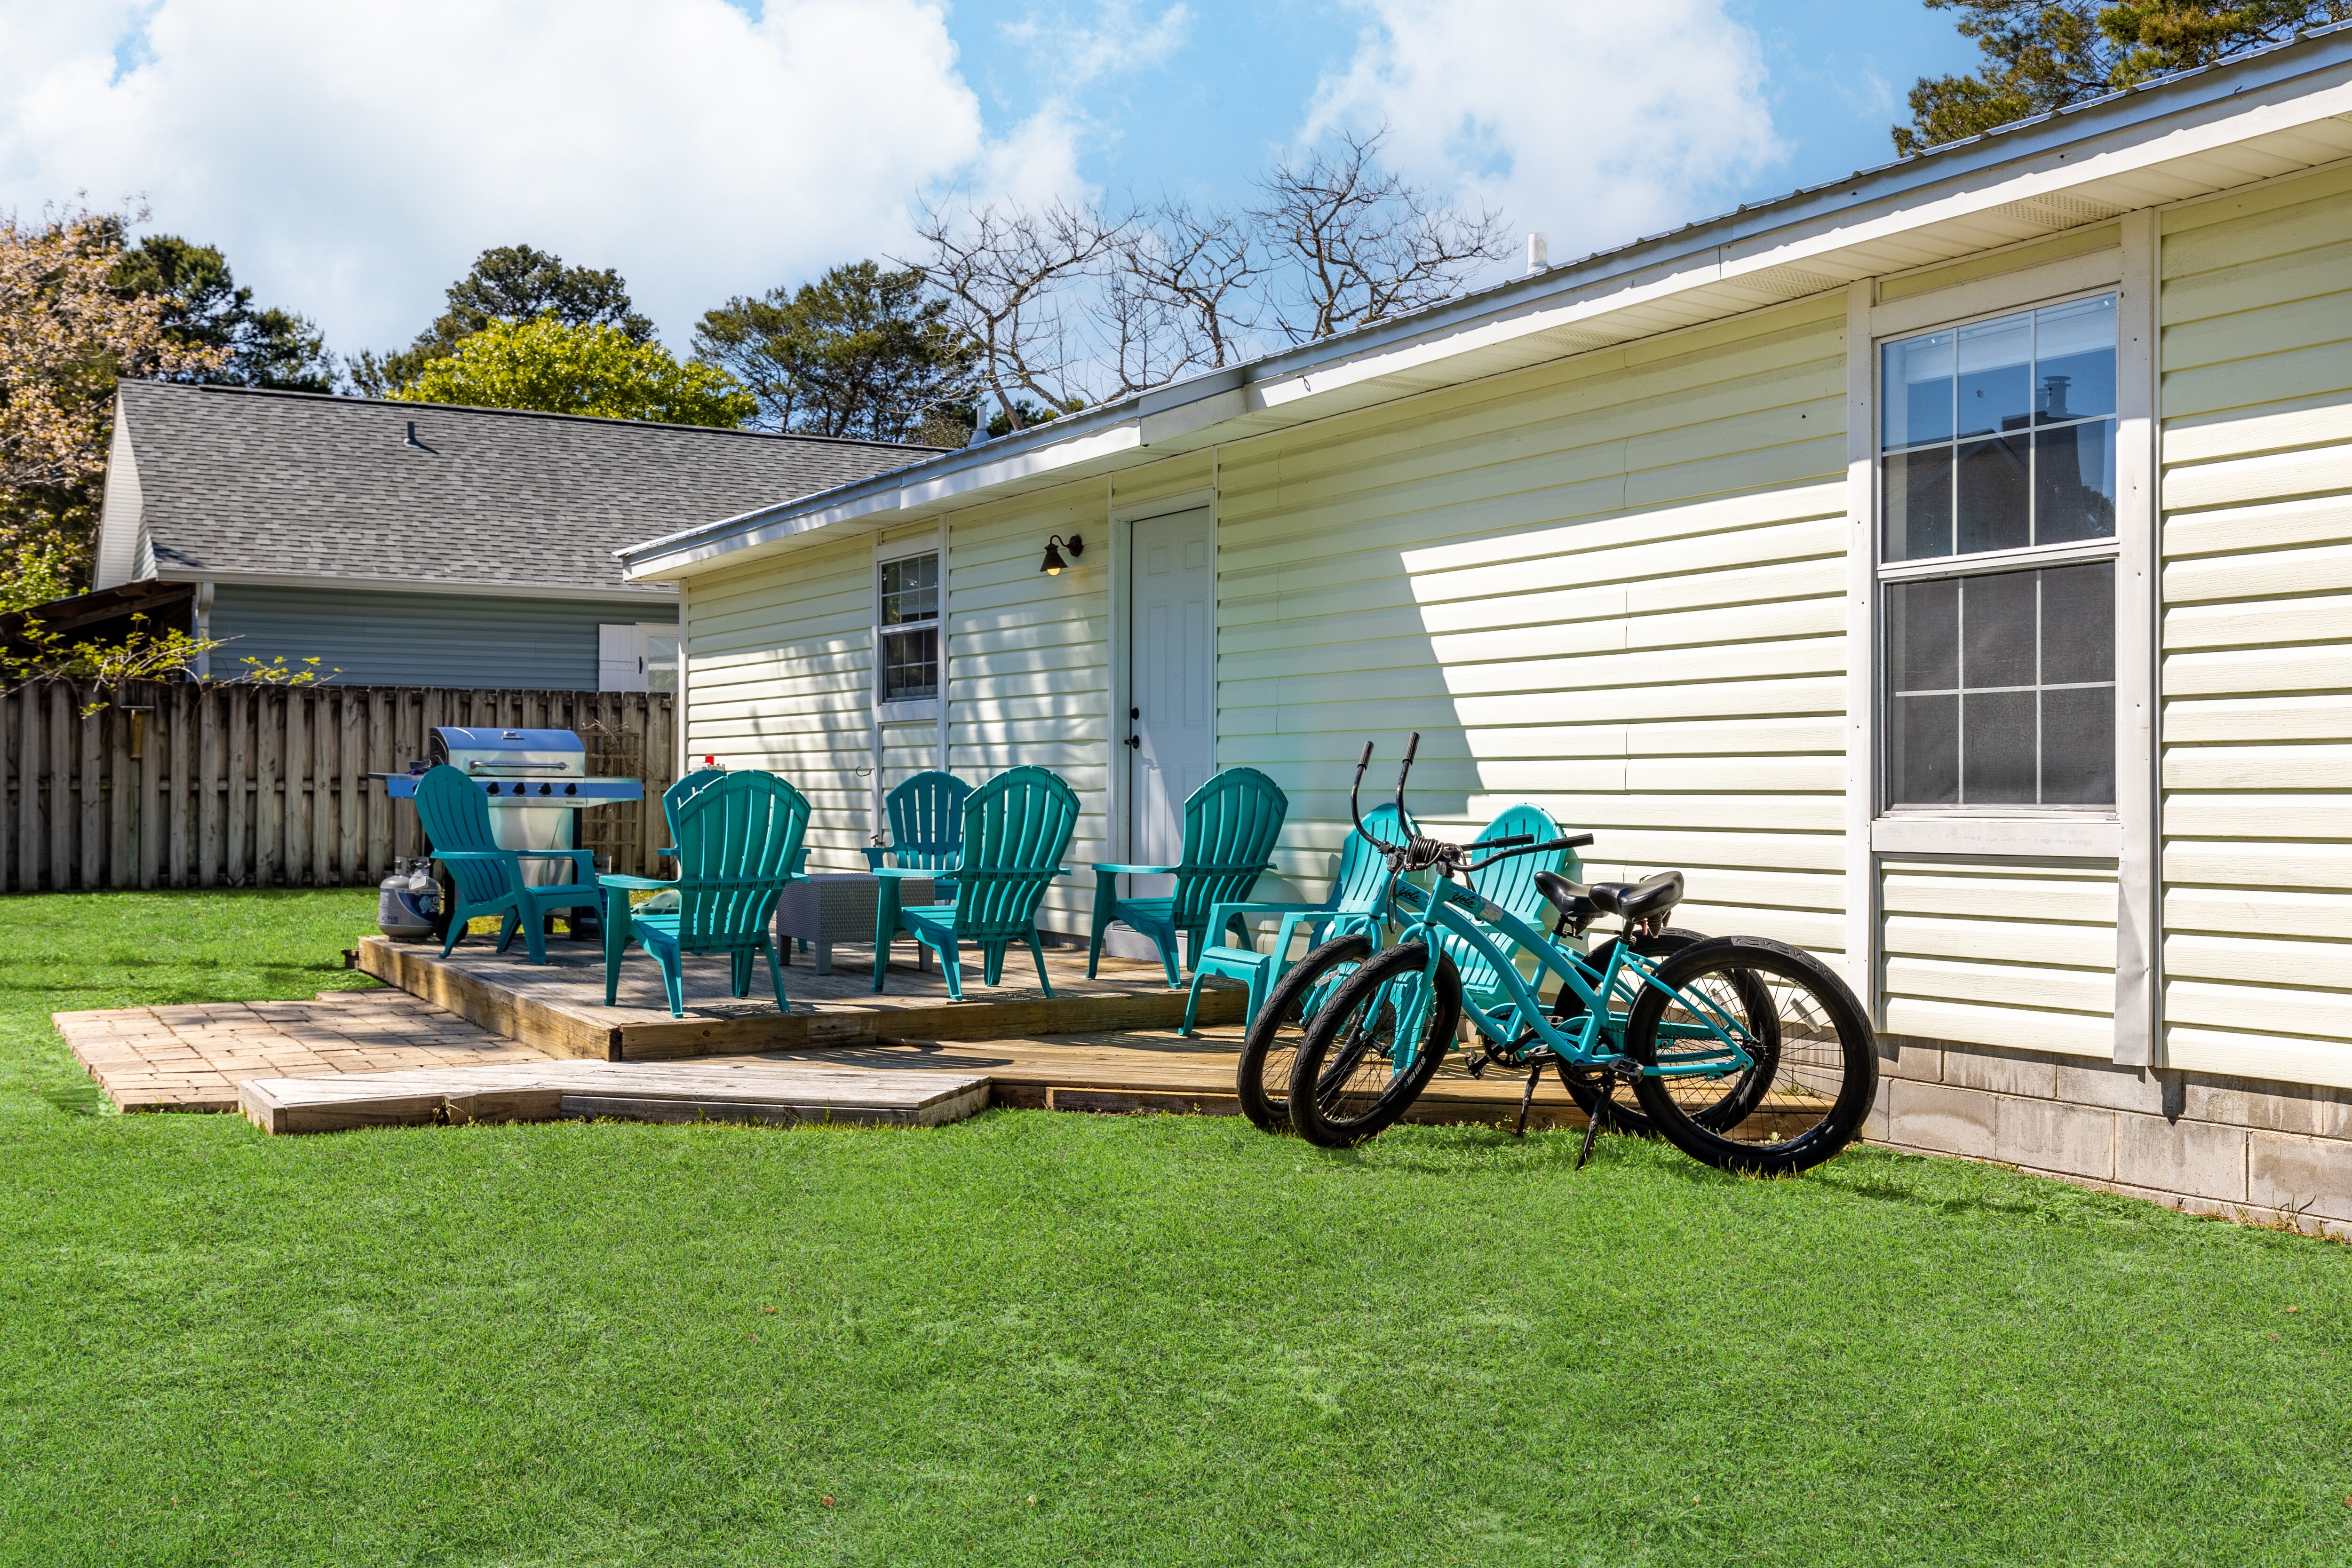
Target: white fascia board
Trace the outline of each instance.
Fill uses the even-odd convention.
[[[1131,420],[1064,442],[1013,455],[1001,461],[901,486],[902,507],[919,508],[1023,479],[1032,478],[1133,451],[1143,445],[1141,420]]]
[[[158,571],[151,580],[296,589],[309,591],[460,595],[471,597],[541,599],[652,608],[674,606],[677,596],[675,587],[585,587],[505,582],[443,581],[412,579],[381,579],[299,574],[219,571],[176,566]]]
[[[1014,454],[1003,459],[923,481],[889,486],[814,512],[780,515],[753,526],[700,539],[635,564],[625,574],[629,582],[671,580],[746,550],[776,547],[822,530],[840,531],[859,521],[877,528],[917,519],[961,497],[1137,452],[1142,447],[1141,421],[1130,420],[1066,441]]]

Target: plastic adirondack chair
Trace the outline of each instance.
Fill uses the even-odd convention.
[[[461,940],[471,919],[496,914],[504,917],[496,950],[505,952],[520,926],[532,964],[547,962],[543,929],[547,915],[557,909],[599,905],[604,895],[594,885],[593,856],[586,851],[509,850],[496,845],[486,797],[474,780],[457,768],[443,765],[429,769],[418,781],[415,800],[433,855],[448,868],[455,885],[455,896],[443,957]],[[561,884],[530,886],[524,881],[523,860],[570,860],[573,868],[571,881]]]
[[[601,879],[606,901],[606,1005],[615,1004],[622,961],[632,938],[658,962],[671,1014],[684,1015],[682,962],[688,953],[725,953],[730,956],[732,996],[749,995],[754,955],[765,955],[779,1009],[790,1009],[768,927],[777,897],[791,880],[811,810],[805,797],[789,782],[765,771],[738,770],[709,782],[668,806],[680,873],[670,880],[609,874]],[[629,889],[674,891],[677,903],[667,909],[631,908]]]
[[[1182,862],[1175,866],[1095,864],[1097,882],[1087,973],[1094,977],[1109,925],[1117,921],[1152,939],[1160,953],[1171,988],[1181,984],[1176,950],[1179,932],[1188,938],[1190,961],[1196,964],[1203,948],[1212,909],[1217,904],[1245,900],[1265,869],[1286,814],[1287,799],[1273,779],[1253,768],[1223,768],[1195,790],[1185,803]],[[1121,874],[1171,874],[1177,878],[1173,894],[1163,898],[1117,898],[1115,879]]]
[[[970,793],[964,801],[960,853],[952,867],[957,889],[953,901],[904,907],[899,896],[902,879],[931,877],[929,869],[877,866],[881,884],[877,903],[873,991],[884,991],[891,941],[902,931],[940,956],[950,998],[961,1000],[961,943],[971,940],[982,947],[985,984],[998,985],[1009,944],[1021,940],[1030,948],[1045,994],[1053,996],[1034,915],[1049,883],[1070,869],[1061,864],[1079,813],[1076,795],[1066,782],[1043,767],[1020,767],[1003,772]]]
[[[666,821],[669,824],[673,844],[654,852],[658,856],[674,856],[676,852],[677,810],[681,804],[707,784],[729,777],[729,769],[711,768],[693,770],[676,780],[664,792],[662,797]],[[798,852],[791,868],[795,876],[805,874],[809,850],[804,846]],[[665,903],[664,909],[672,906]]]
[[[973,787],[949,772],[929,770],[915,774],[889,791],[885,802],[890,844],[869,846],[864,850],[870,869],[880,870],[886,863],[899,868],[938,872],[952,868],[961,847],[964,805]],[[935,878],[935,890],[942,902],[956,896],[952,877]]]
[[[1534,880],[1538,872],[1560,870],[1567,852],[1512,856],[1470,873],[1470,885],[1483,898],[1539,931],[1552,905]],[[1508,998],[1494,964],[1450,934],[1441,939],[1460,970],[1465,997],[1485,1008],[1494,1008]],[[1549,814],[1532,804],[1514,805],[1496,818],[1473,842],[1484,843],[1504,837],[1527,836],[1540,843],[1560,837],[1562,832]]]
[[[1386,859],[1364,836],[1351,829],[1343,841],[1330,893],[1321,904],[1247,902],[1218,904],[1212,909],[1206,928],[1222,935],[1236,925],[1246,934],[1245,916],[1280,916],[1280,923],[1271,947],[1262,954],[1250,946],[1209,946],[1197,957],[1180,1035],[1192,1034],[1203,977],[1213,974],[1244,981],[1250,988],[1244,1021],[1254,1021],[1267,995],[1290,966],[1293,936],[1304,928],[1308,946],[1372,923],[1387,880]],[[1402,825],[1396,807],[1389,802],[1365,813],[1365,825],[1380,842],[1402,847],[1412,831],[1409,821]]]

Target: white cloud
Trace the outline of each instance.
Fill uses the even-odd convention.
[[[1346,69],[1324,78],[1306,118],[1307,141],[1340,126],[1391,129],[1386,161],[1417,181],[1459,198],[1498,205],[1516,231],[1547,231],[1555,261],[1712,214],[1741,182],[1782,155],[1761,89],[1766,71],[1755,36],[1726,16],[1721,0],[1650,0],[1635,6],[1595,0],[1357,0],[1369,23]]]
[[[487,246],[529,242],[585,265],[617,267],[676,347],[701,311],[730,295],[799,279],[833,262],[904,248],[914,193],[957,180],[1033,194],[1073,186],[1076,157],[1067,123],[1045,116],[992,142],[958,64],[940,5],[918,0],[769,0],[757,17],[714,0],[405,0],[398,5],[320,5],[299,0],[158,0],[109,5],[0,0],[0,48],[10,83],[0,101],[0,206],[30,211],[86,188],[94,205],[143,194],[160,229],[220,246],[263,301],[313,315],[340,350],[399,346],[440,308],[440,291]]]
[[[1055,78],[1065,91],[1085,87],[1100,78],[1161,65],[1188,41],[1193,15],[1185,4],[1171,5],[1155,16],[1146,15],[1134,0],[1098,0],[1094,25],[1075,24],[1064,16],[1032,15],[1002,26],[1007,38],[1043,59],[1050,57]]]

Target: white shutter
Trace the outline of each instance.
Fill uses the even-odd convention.
[[[599,689],[603,691],[646,691],[644,629],[639,623],[600,624],[599,629]]]

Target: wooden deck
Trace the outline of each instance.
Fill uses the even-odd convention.
[[[751,1121],[782,1125],[814,1124],[933,1126],[967,1117],[991,1103],[987,1077],[944,1071],[814,1068],[755,1060],[730,1063],[644,1064],[564,1061],[322,1077],[248,1079],[238,1086],[239,1109],[259,1128],[273,1134],[325,1132],[372,1126],[610,1117],[653,1122]]]
[[[853,1047],[886,1040],[971,1040],[1132,1030],[1171,1030],[1181,1022],[1186,993],[1168,988],[1159,964],[1105,956],[1097,979],[1086,977],[1084,953],[1049,947],[1046,959],[1056,996],[1043,994],[1025,952],[1008,957],[1002,987],[980,985],[977,964],[966,963],[964,1001],[950,1001],[939,967],[917,968],[909,943],[889,969],[886,994],[872,993],[869,949],[850,948],[837,958],[833,975],[819,977],[805,960],[784,970],[791,1011],[778,1011],[762,967],[748,998],[730,998],[724,958],[690,957],[686,966],[686,1017],[670,1016],[653,959],[634,949],[624,967],[618,1006],[605,1007],[602,947],[553,940],[546,966],[530,965],[519,942],[503,956],[477,936],[443,960],[435,948],[371,936],[361,943],[360,968],[428,1003],[551,1057],[614,1061],[667,1061],[818,1047]],[[1202,1023],[1240,1023],[1246,994],[1235,984],[1213,979],[1201,999]]]

